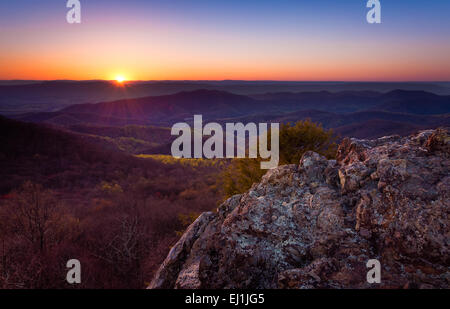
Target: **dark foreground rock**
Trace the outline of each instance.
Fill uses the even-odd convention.
[[[449,220],[450,200],[450,140],[447,129],[425,131],[410,137],[391,136],[374,140],[344,140],[339,148],[337,160],[328,160],[313,152],[305,153],[299,165],[282,166],[269,172],[245,194],[232,197],[220,206],[216,213],[205,213],[194,222],[171,251],[151,283],[150,288],[450,288],[450,256],[449,252],[450,232]],[[381,262],[381,284],[369,284],[366,279],[367,271],[366,264],[372,258]]]

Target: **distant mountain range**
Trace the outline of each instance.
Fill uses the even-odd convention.
[[[406,135],[422,129],[441,127],[450,127],[450,96],[443,96],[423,91],[394,90],[386,93],[371,91],[343,91],[334,93],[329,91],[311,92],[272,92],[246,96],[218,90],[201,89],[192,91],[184,91],[169,95],[153,96],[96,103],[74,104],[53,112],[31,112],[8,116],[17,120],[53,126],[75,134],[106,149],[123,151],[131,154],[148,153],[169,153],[172,139],[169,128],[176,122],[192,122],[195,114],[203,115],[204,122],[218,122],[222,124],[228,122],[274,122],[285,123],[308,119],[321,124],[326,128],[332,128],[337,135],[364,138],[372,138],[395,134]]]
[[[297,109],[313,109],[331,111],[339,113],[352,112],[364,110],[380,110],[384,111],[417,114],[439,114],[448,113],[450,109],[450,96],[440,96],[429,92],[421,91],[394,90],[387,93],[382,93],[367,91],[348,91],[335,93],[331,93],[326,91],[307,93],[277,93],[252,96],[255,98],[264,100],[275,101],[285,105],[291,103],[290,107]]]
[[[273,93],[276,97],[280,94],[306,92],[316,92],[326,91],[334,93],[341,92],[377,92],[386,93],[398,89],[409,91],[425,91],[440,95],[450,95],[450,82],[297,82],[275,81],[133,81],[121,85],[113,81],[93,80],[91,81],[0,81],[0,115],[11,115],[28,112],[53,112],[74,104],[105,102],[126,99],[154,96],[169,95],[184,91],[191,91],[203,89],[223,91],[241,95],[252,95],[264,93]]]
[[[202,114],[205,120],[223,122],[238,119],[242,121],[276,121],[285,122],[308,118],[321,123],[326,127],[336,127],[369,120],[381,120],[412,123],[418,125],[443,125],[448,124],[448,115],[450,111],[450,96],[441,96],[422,91],[411,91],[397,90],[386,93],[381,93],[365,91],[359,92],[343,92],[333,93],[324,91],[320,92],[288,93],[271,93],[260,95],[246,96],[215,90],[197,90],[189,92],[181,92],[172,95],[154,96],[90,104],[76,104],[55,112],[28,113],[14,116],[16,119],[33,122],[41,122],[65,126],[84,124],[95,125],[120,126],[129,124],[170,126],[176,122],[183,121],[190,121],[194,114]]]

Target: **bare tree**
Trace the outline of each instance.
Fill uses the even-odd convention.
[[[8,202],[7,208],[13,234],[19,237],[23,237],[37,250],[44,251],[49,242],[54,239],[58,230],[58,226],[60,219],[60,214],[57,200],[52,192],[44,189],[41,185],[29,182],[25,182],[19,191],[14,193],[12,198]]]

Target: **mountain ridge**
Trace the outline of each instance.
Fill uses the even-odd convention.
[[[386,93],[348,91],[333,93],[325,91],[317,92],[263,94],[256,96],[245,96],[219,90],[200,89],[193,91],[182,91],[171,95],[153,96],[96,103],[75,104],[55,112],[27,113],[11,117],[23,121],[50,124],[65,127],[77,125],[98,126],[150,125],[164,127],[169,127],[178,122],[186,122],[191,123],[195,114],[203,115],[203,120],[209,122],[276,122],[285,123],[308,119],[321,124],[326,128],[333,128],[347,136],[370,137],[380,137],[387,134],[411,134],[419,129],[434,128],[442,126],[450,126],[450,96],[440,96],[426,92],[396,90]],[[377,124],[369,130],[364,128],[363,123]],[[380,125],[383,121],[390,130],[384,130]],[[402,125],[397,131],[396,124]],[[367,135],[361,134],[367,131]]]

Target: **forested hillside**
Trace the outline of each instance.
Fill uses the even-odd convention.
[[[65,263],[72,258],[78,258],[84,265],[82,286],[88,288],[143,288],[157,266],[186,225],[200,212],[213,209],[222,196],[216,184],[219,167],[212,165],[180,164],[176,162],[167,163],[155,158],[139,158],[117,151],[106,150],[89,142],[81,136],[38,125],[0,118],[0,185],[0,279],[0,288],[56,288],[69,287],[61,274],[65,274]]]

